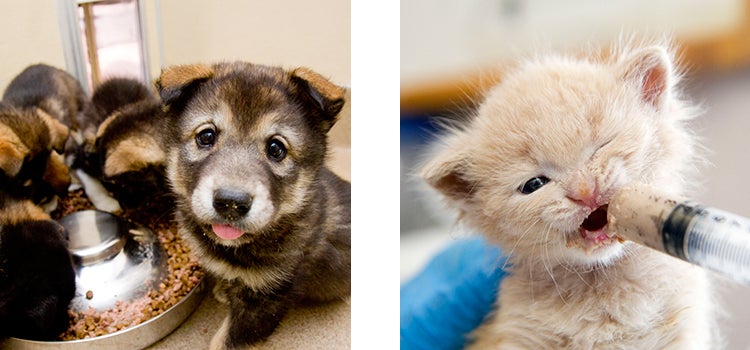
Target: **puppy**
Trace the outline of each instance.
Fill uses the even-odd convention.
[[[83,170],[92,176],[100,178],[103,164],[100,146],[95,142],[98,135],[102,133],[102,127],[105,121],[121,110],[133,104],[145,101],[150,101],[154,104],[159,105],[160,101],[144,84],[137,80],[129,78],[112,78],[104,81],[95,88],[92,95],[88,115],[95,116],[92,122],[97,124],[92,125],[93,132],[86,134],[82,141],[82,146],[79,151],[72,166]],[[115,132],[111,128],[109,132]]]
[[[166,155],[162,147],[163,126],[164,120],[160,102],[145,101],[141,103],[130,105],[114,114],[103,123],[97,135],[96,143],[102,165],[101,179],[104,186],[120,203],[124,207],[138,207],[150,198],[157,198],[168,192],[165,180],[165,165]]]
[[[17,109],[5,103],[0,103],[0,190],[17,197],[30,199],[37,203],[51,202],[55,195],[62,196],[66,195],[71,180],[61,153],[68,135],[68,128],[40,109]]]
[[[104,81],[94,89],[91,99],[91,104],[96,113],[102,121],[109,117],[118,110],[129,105],[145,101],[156,103],[160,102],[158,98],[152,90],[138,80],[131,78],[120,77],[116,78],[111,78]]]
[[[297,305],[346,299],[350,294],[350,185],[324,167],[327,144],[326,136],[344,103],[344,90],[309,69],[299,68],[289,71],[278,68],[239,62],[208,65],[177,66],[163,72],[156,84],[163,102],[167,123],[165,140],[167,177],[177,201],[176,216],[180,230],[205,268],[220,278],[218,297],[230,304],[230,314],[211,341],[211,349],[255,347],[273,333],[289,309]]]
[[[91,133],[96,132],[96,126],[102,121],[92,111],[90,101],[78,81],[70,74],[60,69],[44,64],[36,64],[28,67],[13,79],[4,92],[3,101],[20,109],[33,109],[38,108],[65,125],[74,132],[79,133],[86,130]]]
[[[10,82],[3,95],[3,102],[16,110],[12,112],[27,120],[22,123],[26,125],[43,122],[49,130],[50,143],[58,155],[53,154],[49,156],[37,157],[38,163],[33,166],[34,173],[43,173],[46,180],[54,182],[46,186],[40,181],[34,198],[34,202],[49,201],[49,186],[53,188],[55,193],[61,196],[66,194],[70,179],[63,157],[59,156],[65,151],[73,154],[78,146],[69,136],[72,130],[74,136],[80,134],[82,130],[96,123],[95,118],[85,112],[91,110],[90,103],[83,89],[75,78],[63,70],[44,64],[35,64],[26,68]],[[7,124],[21,140],[29,140],[26,144],[37,144],[33,139],[43,132],[39,126],[24,129]],[[36,146],[45,147],[46,142]],[[46,169],[41,172],[37,168]]]
[[[0,191],[0,336],[11,336],[35,340],[55,340],[68,326],[68,306],[75,293],[75,272],[68,248],[68,239],[66,230],[28,200],[16,199]]]
[[[160,98],[139,80],[124,78],[115,78],[106,81],[96,88],[92,97],[92,103],[97,114],[107,116],[98,127],[94,140],[87,141],[83,154],[78,157],[80,167],[90,175],[99,179],[108,192],[112,194],[123,207],[139,207],[150,198],[159,197],[167,192],[164,173],[165,153],[162,147],[162,138],[165,126]]]

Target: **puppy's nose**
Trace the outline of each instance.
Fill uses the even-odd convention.
[[[213,206],[217,213],[227,219],[231,220],[235,220],[239,219],[249,212],[252,202],[252,197],[247,193],[242,191],[231,189],[221,189],[214,192]]]

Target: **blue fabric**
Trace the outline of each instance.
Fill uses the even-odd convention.
[[[402,350],[411,350],[428,349],[432,350],[449,349],[462,349],[466,341],[466,336],[480,324],[491,310],[495,301],[500,281],[505,274],[501,268],[505,260],[498,248],[479,238],[474,238],[457,241],[435,256],[421,272],[411,280],[402,285],[400,296],[400,346]]]

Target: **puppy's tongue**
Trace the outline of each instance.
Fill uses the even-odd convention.
[[[231,240],[236,239],[243,235],[244,232],[235,228],[230,225],[222,224],[212,224],[212,228],[215,234],[221,238]]]

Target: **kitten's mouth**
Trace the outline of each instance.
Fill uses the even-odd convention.
[[[586,218],[582,222],[578,230],[581,240],[576,240],[577,245],[584,249],[588,254],[601,247],[609,245],[620,240],[613,233],[608,230],[607,212],[608,205],[606,204],[596,209]]]
[[[607,213],[608,205],[606,204],[601,206],[594,211],[584,220],[580,226],[583,230],[588,231],[599,231],[607,225]]]

